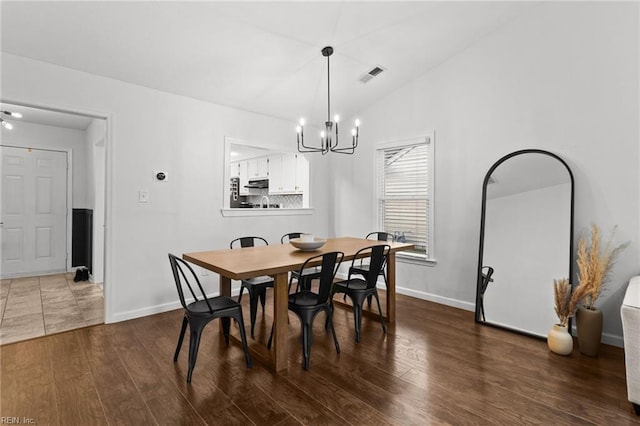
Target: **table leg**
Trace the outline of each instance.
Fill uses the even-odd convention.
[[[288,273],[283,273],[274,275],[274,332],[272,348],[274,364],[273,366],[276,372],[286,370],[288,365],[288,282]]]
[[[225,295],[223,296],[231,297],[231,279],[227,277],[221,275],[220,278],[220,295]]]
[[[219,289],[220,295],[224,296],[231,297],[231,279],[227,277],[220,275],[219,284]],[[222,321],[219,321],[220,332],[222,333],[223,331]]]
[[[387,316],[386,320],[389,322],[394,322],[396,318],[396,255],[394,252],[391,252],[388,259],[387,270],[388,277],[387,278],[388,283],[386,298],[386,312]]]

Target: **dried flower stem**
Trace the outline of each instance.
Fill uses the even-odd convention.
[[[579,271],[578,286],[574,291],[575,298],[579,296],[578,302],[582,301],[583,305],[589,309],[594,309],[594,305],[601,293],[604,285],[610,277],[610,273],[617,257],[621,251],[630,244],[627,242],[612,249],[612,241],[615,229],[603,250],[601,249],[600,238],[600,233],[597,225],[593,224],[591,228],[591,245],[589,246],[585,238],[581,236],[578,243],[577,260]]]
[[[571,286],[566,278],[556,280],[554,278],[554,291],[555,311],[562,326],[566,326],[568,322],[568,318],[570,317],[569,308],[571,297]]]

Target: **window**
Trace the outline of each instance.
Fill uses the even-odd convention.
[[[381,230],[392,233],[401,240],[415,244],[415,249],[407,253],[414,257],[433,259],[433,173],[434,145],[432,136],[409,140],[392,142],[381,145],[377,148],[376,168],[377,175],[378,224]]]

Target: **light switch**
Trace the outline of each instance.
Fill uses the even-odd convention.
[[[148,190],[139,190],[139,203],[148,203],[149,201],[149,194]]]

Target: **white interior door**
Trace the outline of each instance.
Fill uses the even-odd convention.
[[[2,169],[1,178],[0,210],[1,214],[1,270],[0,275],[4,278],[65,271],[67,252],[67,152],[10,147],[0,147]]]

